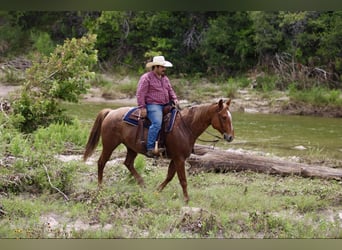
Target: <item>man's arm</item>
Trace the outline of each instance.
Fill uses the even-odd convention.
[[[140,79],[138,83],[138,85],[136,95],[137,99],[137,103],[139,107],[144,108],[146,105],[145,101],[145,97],[148,91],[148,80],[146,76],[147,75],[143,75]]]

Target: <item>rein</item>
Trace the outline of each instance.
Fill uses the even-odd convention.
[[[205,133],[206,133],[210,135],[215,138],[218,138],[216,139],[210,140],[206,140],[198,138],[199,141],[205,142],[216,143],[220,141],[221,139],[222,141],[222,138],[216,135],[211,133],[206,130]]]

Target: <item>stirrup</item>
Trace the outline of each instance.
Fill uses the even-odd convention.
[[[154,146],[153,152],[155,155],[159,155],[164,152],[165,152],[165,148],[161,147],[159,147],[159,145],[157,144],[159,144],[157,140],[155,143],[155,148]]]
[[[150,158],[154,158],[156,156],[153,151],[154,150],[148,150],[146,154],[146,156]]]
[[[157,153],[154,149],[154,153],[159,155],[160,154],[164,152],[165,152],[166,149],[164,148],[158,148],[158,149]]]

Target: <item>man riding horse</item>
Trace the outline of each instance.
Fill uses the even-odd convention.
[[[151,123],[148,131],[146,148],[147,150],[146,156],[153,157],[165,151],[165,148],[161,148],[156,145],[159,133],[161,129],[163,118],[163,111],[164,107],[172,102],[177,105],[178,101],[177,97],[170,83],[169,78],[165,74],[166,67],[171,67],[173,66],[171,62],[165,60],[164,56],[155,56],[152,62],[146,63],[146,68],[150,68],[152,70],[142,75],[138,83],[136,94],[138,106],[141,110],[141,117],[146,117],[147,116]]]

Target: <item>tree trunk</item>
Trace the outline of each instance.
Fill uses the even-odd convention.
[[[252,155],[242,153],[230,152],[218,149],[213,149],[209,147],[196,144],[194,147],[194,152],[187,161],[191,166],[188,171],[189,173],[206,172],[216,172],[243,171],[248,170],[256,172],[271,174],[277,174],[283,176],[297,175],[304,177],[315,177],[329,179],[342,180],[342,169],[331,168],[323,166],[311,165],[279,159],[270,158],[262,156]]]

